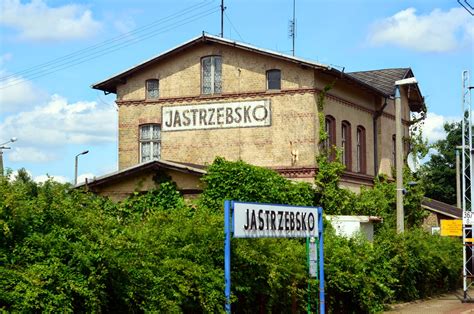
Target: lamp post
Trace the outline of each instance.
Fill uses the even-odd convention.
[[[10,149],[10,147],[5,146],[6,144],[15,142],[17,139],[16,137],[12,137],[10,140],[1,144],[0,145],[0,176],[2,176],[4,175],[3,160],[3,150],[6,149]]]
[[[400,86],[406,85],[417,84],[417,79],[414,77],[404,79],[395,81],[395,111],[396,133],[396,219],[397,233],[401,233],[404,232],[404,219],[403,196],[403,156],[402,133],[402,120]]]
[[[80,153],[75,156],[75,172],[74,181],[74,185],[77,185],[78,167],[78,158],[80,155],[84,155],[88,153],[89,151],[90,150],[85,150],[87,151],[84,151]]]

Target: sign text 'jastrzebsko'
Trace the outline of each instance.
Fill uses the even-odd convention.
[[[258,204],[247,203],[234,202],[234,237],[304,237],[318,237],[318,222],[317,211],[315,208],[284,205]]]
[[[162,107],[162,131],[174,131],[200,129],[227,128],[269,126],[271,123],[271,108],[269,100],[257,100],[259,101],[238,102],[216,103],[194,105],[172,106],[166,106]]]

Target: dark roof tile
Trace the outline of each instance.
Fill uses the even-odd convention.
[[[352,72],[346,73],[349,75],[360,81],[361,81],[369,85],[378,90],[382,93],[388,96],[394,96],[394,87],[395,81],[400,80],[406,78],[408,73],[411,72],[411,68],[394,68],[392,69],[385,69],[368,71]],[[407,77],[411,77],[411,75]]]
[[[462,209],[459,208],[455,206],[447,204],[443,202],[435,200],[425,197],[422,202],[422,206],[427,209],[430,210],[430,209],[439,213],[455,218],[461,219],[462,217]]]

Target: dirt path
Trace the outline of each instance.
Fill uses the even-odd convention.
[[[474,313],[474,303],[462,303],[462,291],[458,291],[455,293],[453,293],[442,295],[434,299],[409,303],[395,305],[392,310],[383,313],[392,314],[424,313],[431,314],[463,314]],[[474,295],[473,290],[470,294],[471,298]]]

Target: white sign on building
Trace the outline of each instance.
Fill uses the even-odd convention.
[[[258,100],[254,101],[217,103],[212,103],[195,105],[167,106],[162,107],[162,131],[175,131],[201,129],[230,128],[247,127],[262,127],[271,125],[271,109],[270,100]]]
[[[234,221],[233,230],[235,238],[279,237],[318,237],[318,214],[316,208],[284,205],[259,204],[234,202]]]

